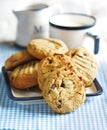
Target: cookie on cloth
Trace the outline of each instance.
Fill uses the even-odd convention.
[[[67,71],[68,70],[63,70],[61,71],[57,69],[52,72],[51,73],[46,80],[45,80],[43,89],[42,94],[44,98],[48,104],[55,112],[60,113],[67,113],[72,111],[80,107],[84,102],[86,98],[86,96],[85,87],[83,82],[73,70]]]
[[[76,67],[84,82],[86,87],[90,85],[91,85],[91,84],[96,76],[98,69],[98,62],[94,54],[86,48],[84,47],[79,47],[77,48],[76,48],[69,50],[66,54],[71,57],[72,61],[74,62]]]
[[[10,75],[10,84],[14,87],[20,89],[24,89],[29,88],[33,86],[37,85],[37,75],[38,61],[31,61],[25,64],[21,65],[14,69]]]
[[[71,58],[69,56],[62,54],[55,54],[51,56],[49,56],[41,60],[38,65],[38,72],[37,70],[38,76],[38,83],[41,90],[43,89],[43,85],[45,81],[52,71],[56,70],[57,69],[64,69],[68,70],[69,67],[74,67],[75,68],[72,61],[72,64],[71,62]]]
[[[53,53],[63,54],[67,52],[68,50],[67,45],[66,47],[65,43],[60,40],[49,38],[42,38],[40,39],[36,39],[31,41],[28,45],[27,49],[30,54],[39,59],[42,59],[46,57],[55,54]]]
[[[19,65],[32,60],[36,58],[31,55],[25,50],[24,51],[16,52],[16,53],[11,55],[5,62],[5,69],[8,70],[12,70]]]

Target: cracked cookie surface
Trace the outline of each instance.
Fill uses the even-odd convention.
[[[39,39],[36,39],[31,41],[28,45],[27,49],[30,54],[39,59],[42,59],[48,56],[50,56],[54,54],[54,53],[63,54],[67,52],[68,50],[67,46],[66,45],[63,41],[57,39],[47,38],[43,38]]]
[[[73,71],[75,67],[74,66],[73,61],[71,64],[71,59],[70,57],[63,54],[54,54],[53,56],[49,56],[41,60],[38,65],[38,83],[41,90],[43,89],[43,85],[46,79],[52,71],[56,70],[57,69],[64,69],[69,70],[70,68],[71,66],[71,68],[74,67],[73,69]]]
[[[46,85],[47,86],[43,88],[42,94],[44,98],[49,105],[55,112],[60,113],[67,113],[72,111],[78,108],[84,103],[86,96],[85,87],[83,82],[74,72],[62,70],[62,71],[57,70],[51,73],[51,74],[46,80],[44,84],[44,86]]]

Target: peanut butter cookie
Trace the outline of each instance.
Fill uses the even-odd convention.
[[[13,55],[9,57],[5,62],[5,69],[8,70],[12,70],[19,65],[32,60],[36,58],[31,55],[25,50],[24,51],[16,52],[15,54],[11,54]]]
[[[31,61],[27,63],[19,66],[13,70],[10,76],[10,84],[14,87],[20,89],[24,89],[29,88],[33,86],[37,85],[37,70],[38,66],[37,68],[38,64],[38,61]]]
[[[86,87],[90,85],[93,81],[96,76],[98,69],[98,63],[96,58],[95,55],[86,48],[84,47],[80,47],[72,49],[67,52],[67,55],[71,57],[72,61],[75,63],[75,67],[76,66],[78,71],[82,78],[84,82]]]
[[[43,85],[46,79],[52,71],[56,70],[57,69],[66,69],[66,70],[70,67],[74,67],[75,69],[73,62],[71,64],[71,58],[69,56],[62,54],[55,54],[51,56],[49,56],[41,60],[38,65],[38,72],[37,70],[38,76],[38,83],[41,90],[43,89]]]
[[[31,41],[28,45],[27,49],[30,54],[39,59],[42,59],[48,56],[50,56],[54,54],[54,53],[63,54],[67,52],[68,50],[67,45],[66,47],[65,43],[60,40],[48,38],[45,38],[41,39],[36,39]]]
[[[84,103],[86,96],[85,87],[83,81],[74,73],[75,72],[71,70],[69,71],[65,70],[59,71],[60,70],[56,70],[52,72],[46,80],[45,80],[43,89],[42,94],[44,98],[48,104],[55,112],[60,113],[67,113],[72,111],[78,108]]]

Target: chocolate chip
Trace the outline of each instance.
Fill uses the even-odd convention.
[[[69,73],[72,75],[73,75],[73,72]]]
[[[50,87],[53,89],[55,89],[56,85],[54,84]]]
[[[50,64],[53,62],[50,58],[49,63]]]
[[[73,57],[75,56],[75,53],[74,53],[70,56]]]
[[[62,100],[57,101],[61,103],[62,103]]]
[[[61,86],[61,87],[65,88],[65,85],[62,81]]]
[[[79,77],[80,81],[82,81],[82,77]]]
[[[76,92],[80,95],[82,94],[80,92]]]
[[[61,108],[61,105],[57,105],[58,108]]]
[[[87,56],[86,52],[85,54],[84,52],[84,56]]]
[[[62,102],[62,100],[58,100],[58,102],[57,107],[60,108],[61,108]]]
[[[54,69],[50,70],[50,72],[54,71],[52,70]]]
[[[50,95],[51,91],[51,90],[49,90],[48,92]]]

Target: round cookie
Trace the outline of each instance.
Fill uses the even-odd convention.
[[[71,58],[69,56],[62,54],[55,54],[51,56],[49,56],[41,60],[38,65],[38,72],[37,70],[38,76],[38,81],[39,87],[42,91],[43,87],[43,85],[45,81],[52,71],[56,70],[57,69],[63,69],[70,70],[68,69],[74,67],[73,61],[71,64]]]
[[[37,75],[38,61],[31,61],[25,64],[21,65],[14,69],[10,75],[10,84],[14,87],[20,89],[24,89],[29,88],[33,86],[37,85]]]
[[[98,63],[96,58],[94,54],[84,47],[80,47],[76,48],[69,50],[66,54],[71,57],[72,61],[75,63],[75,67],[76,66],[78,71],[82,78],[84,82],[86,87],[90,85],[91,85],[91,84],[96,76],[98,69]]]
[[[24,51],[16,52],[15,54],[11,54],[13,55],[9,57],[5,62],[5,69],[8,70],[12,70],[19,65],[32,60],[36,58],[31,55],[25,50]]]
[[[30,54],[39,59],[42,59],[46,57],[55,54],[53,53],[63,54],[67,52],[68,50],[67,45],[66,47],[65,43],[60,40],[49,38],[43,38],[41,39],[36,39],[31,41],[28,45],[27,49]]]
[[[56,70],[52,72],[46,80],[45,80],[43,89],[42,94],[44,98],[48,104],[55,112],[60,113],[67,113],[72,111],[80,107],[84,102],[86,98],[85,86],[84,85],[83,81],[72,71],[68,72],[67,70],[58,71],[60,70]]]

